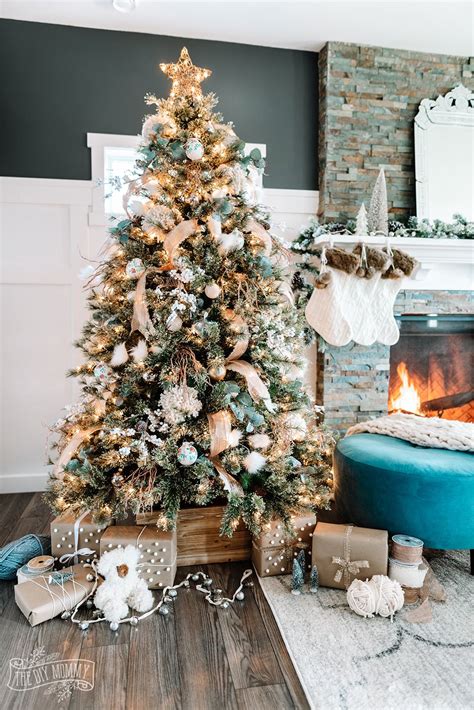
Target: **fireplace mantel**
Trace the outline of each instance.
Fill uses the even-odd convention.
[[[404,279],[402,288],[412,290],[471,290],[474,285],[474,241],[463,239],[434,239],[414,237],[397,237],[390,239],[390,246],[406,251],[420,262],[420,267],[414,278]],[[369,246],[384,246],[388,243],[384,236],[368,236],[363,239],[354,235],[333,235],[331,243],[337,246],[348,248],[363,240]],[[327,244],[329,240],[327,234],[315,239],[314,244]]]

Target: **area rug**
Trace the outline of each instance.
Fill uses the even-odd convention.
[[[305,593],[299,596],[290,594],[291,577],[286,576],[261,579],[261,585],[275,617],[310,704],[313,709],[343,710],[465,710],[473,708],[472,679],[474,675],[474,577],[469,575],[469,552],[446,552],[429,559],[434,573],[447,592],[447,601],[432,603],[433,621],[425,624],[413,624],[403,619],[404,613],[414,607],[405,607],[392,621],[380,617],[365,619],[354,614],[347,606],[345,592],[321,587],[315,595],[305,588]]]

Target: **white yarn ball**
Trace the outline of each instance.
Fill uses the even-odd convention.
[[[372,618],[376,613],[383,617],[391,617],[404,606],[404,593],[399,583],[384,575],[376,575],[369,580],[364,581],[356,579],[352,582],[347,591],[347,599],[349,607],[356,613],[365,618]]]

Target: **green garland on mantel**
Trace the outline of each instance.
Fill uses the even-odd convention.
[[[447,223],[437,219],[431,222],[427,219],[419,219],[414,216],[408,218],[406,224],[399,221],[388,221],[390,237],[438,239],[474,239],[474,222],[470,222],[460,214],[454,214],[452,223]],[[326,235],[335,234],[343,234],[348,235],[355,234],[356,220],[349,220],[345,222],[332,222],[320,225],[316,219],[312,219],[309,225],[301,233],[292,244],[292,249],[297,252],[304,252],[313,245],[316,238]]]

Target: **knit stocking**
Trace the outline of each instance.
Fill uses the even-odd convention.
[[[393,345],[399,340],[400,334],[394,315],[394,305],[395,299],[402,285],[403,279],[399,278],[396,279],[380,279],[379,286],[374,296],[373,310],[374,324],[376,328],[376,337],[377,341],[385,345]]]
[[[330,344],[336,346],[343,346],[350,342],[352,335],[350,326],[343,313],[344,304],[355,278],[343,271],[326,267],[327,272],[331,274],[331,278],[326,288],[322,289],[315,288],[307,305],[305,313],[308,323]]]
[[[376,296],[381,280],[381,275],[378,271],[371,279],[362,278],[355,275],[350,275],[351,282],[347,297],[342,305],[343,315],[349,324],[352,331],[352,339],[357,343],[366,346],[373,344],[377,339],[377,328],[374,310],[375,308]]]

